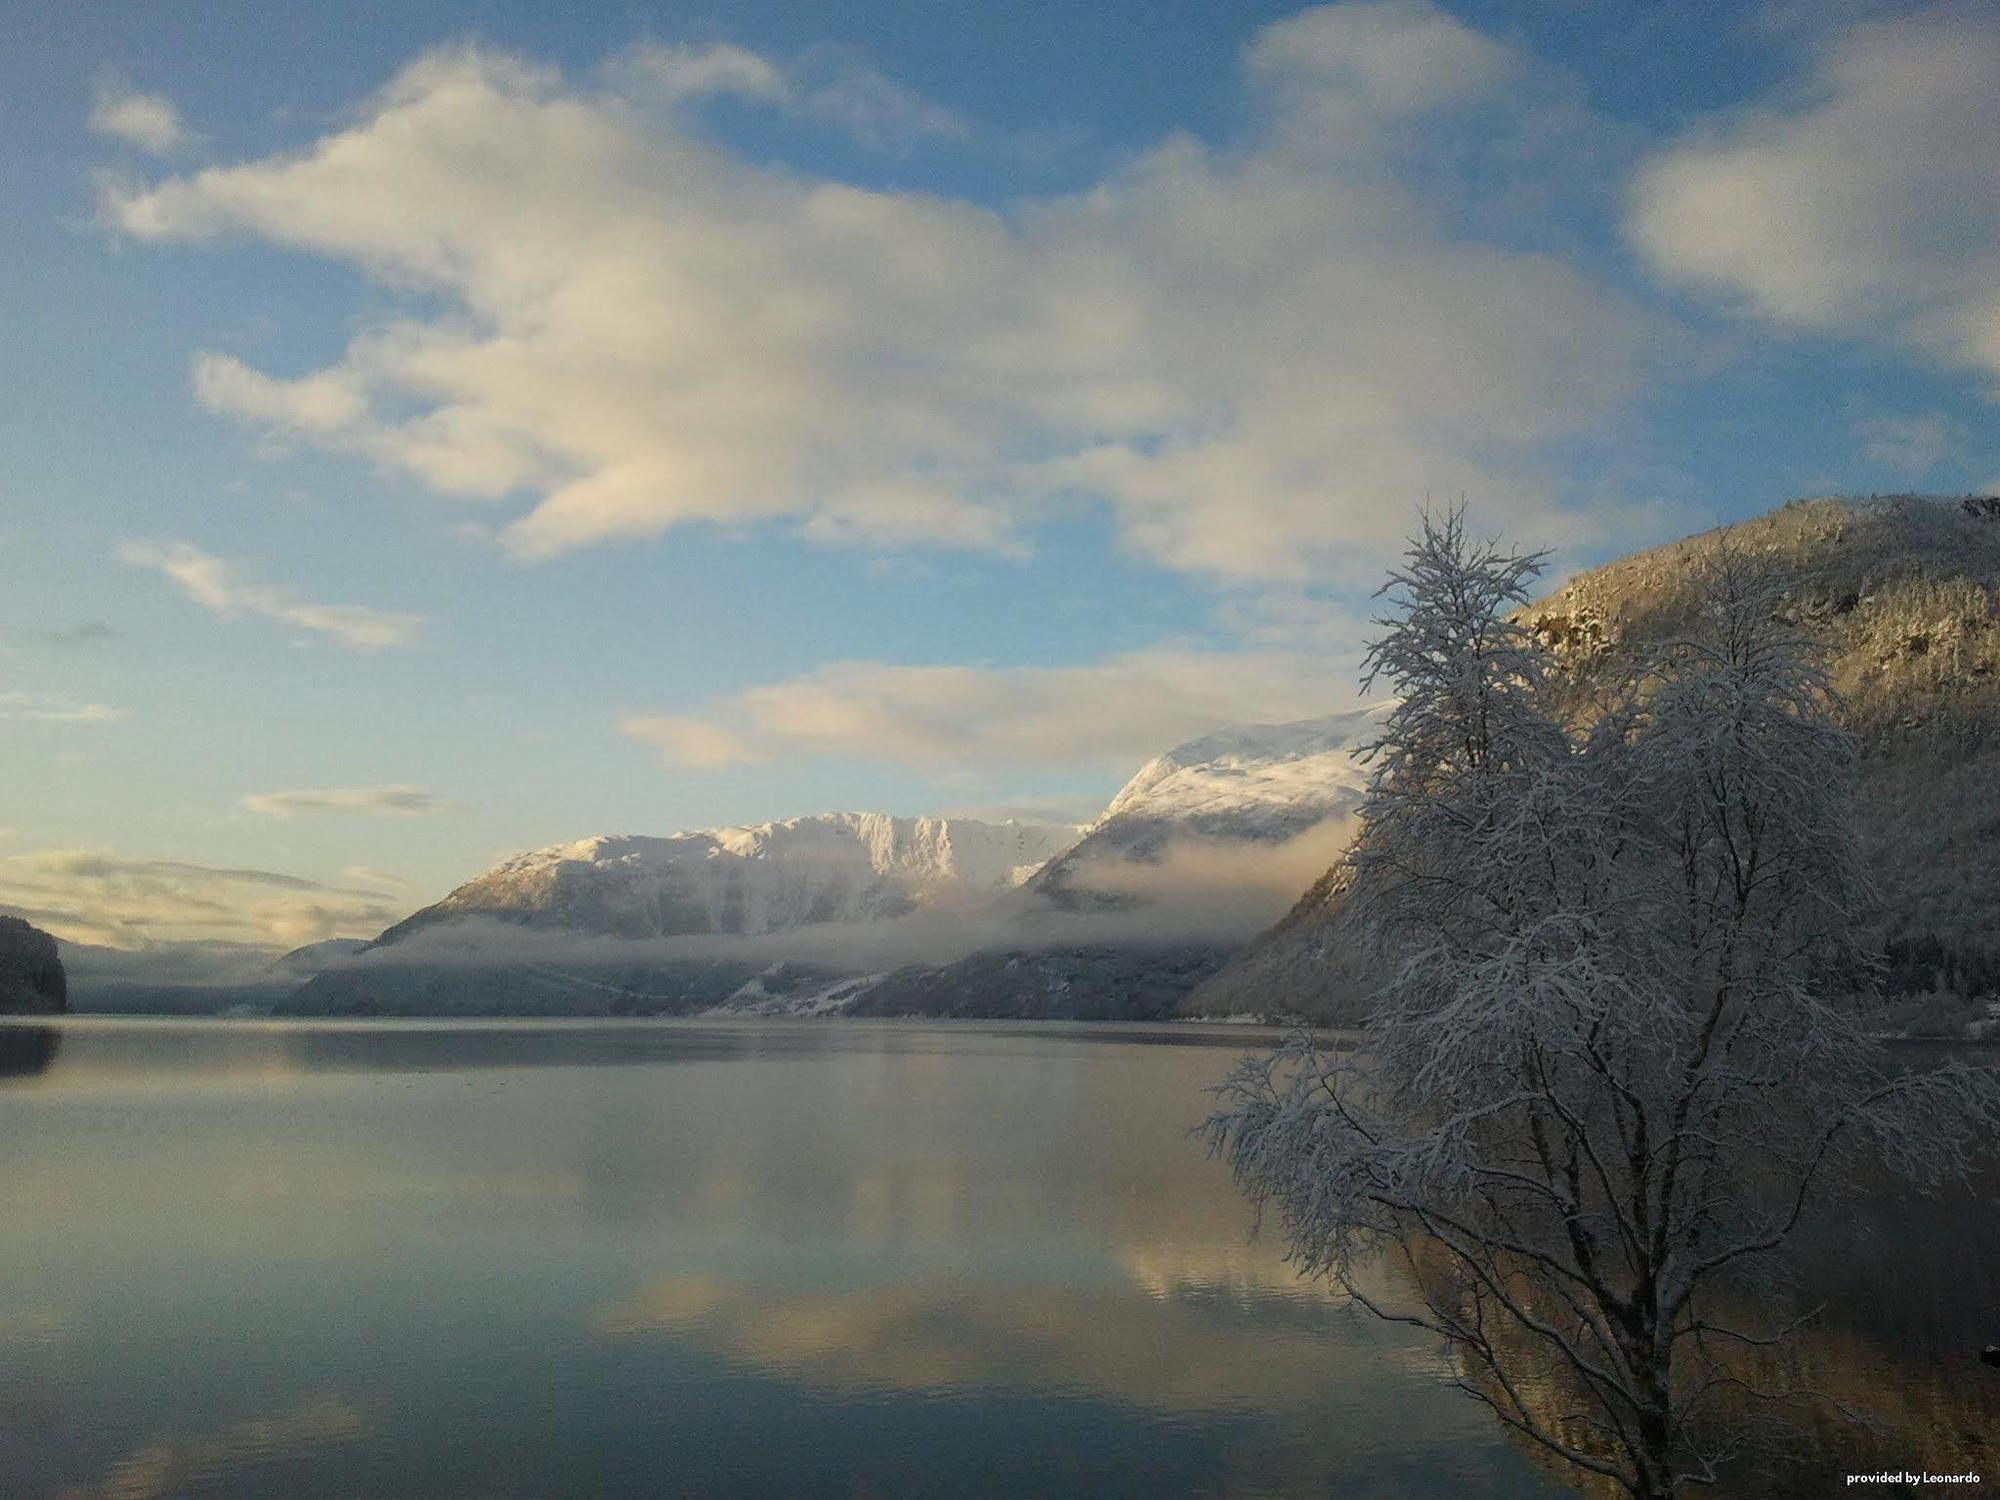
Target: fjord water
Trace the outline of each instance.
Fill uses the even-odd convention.
[[[843,1023],[303,1024],[84,1020],[0,1031],[0,1493],[10,1497],[569,1497],[659,1495],[1284,1495],[1525,1497],[1558,1493],[1464,1396],[1427,1346],[1401,1331],[1344,1317],[1249,1235],[1246,1205],[1187,1132],[1231,1058],[1264,1038],[1194,1030]]]

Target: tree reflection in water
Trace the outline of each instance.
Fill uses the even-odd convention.
[[[1775,1345],[1711,1344],[1710,1352],[1737,1383],[1710,1397],[1714,1429],[1737,1434],[1736,1450],[1710,1493],[1727,1500],[1786,1494],[1832,1494],[1845,1488],[1847,1474],[1903,1471],[1993,1474],[2000,1466],[2000,1374],[1981,1365],[1980,1349],[2000,1337],[2000,1143],[1967,1183],[1927,1194],[1887,1175],[1803,1227],[1786,1261],[1766,1276],[1729,1286],[1720,1295],[1734,1324],[1797,1329]],[[1545,1350],[1510,1327],[1493,1331],[1508,1381],[1537,1408],[1535,1416],[1582,1442],[1589,1428],[1569,1415],[1588,1406]],[[1582,1494],[1618,1496],[1624,1491],[1550,1459],[1540,1447],[1521,1438],[1518,1445],[1541,1468]],[[1408,1293],[1418,1278],[1437,1291],[1448,1261],[1419,1247],[1399,1269]],[[1462,1380],[1482,1378],[1469,1361],[1453,1357]]]

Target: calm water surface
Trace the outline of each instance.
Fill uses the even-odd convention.
[[[847,1023],[171,1023],[88,1020],[0,1031],[0,1489],[5,1497],[371,1497],[1249,1495],[1536,1497],[1561,1494],[1461,1395],[1425,1343],[1339,1313],[1247,1235],[1248,1213],[1221,1170],[1184,1134],[1234,1055],[1262,1039],[1168,1031]]]

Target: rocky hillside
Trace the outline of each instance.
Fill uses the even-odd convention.
[[[66,974],[54,937],[17,917],[0,916],[0,1014],[52,1015],[68,1011]]]
[[[1863,747],[1857,794],[1862,835],[1883,898],[1870,932],[1884,954],[1892,996],[1945,990],[1968,996],[2000,992],[2000,501],[1897,498],[1865,500],[1821,499],[1795,502],[1771,514],[1637,554],[1581,574],[1519,616],[1585,678],[1623,644],[1666,635],[1685,625],[1695,604],[1689,566],[1724,544],[1775,559],[1795,576],[1790,607],[1826,643],[1844,714]],[[1187,1013],[1290,1012],[1343,1021],[1357,1014],[1355,978],[1338,964],[1338,884],[1326,880],[1188,999]]]
[[[1179,1002],[1175,1012],[1183,1017],[1219,1019],[1251,1015],[1270,1018],[1305,1016],[1325,1025],[1352,1026],[1363,1020],[1364,976],[1352,959],[1340,928],[1340,899],[1349,879],[1345,866],[1335,865],[1314,882],[1280,921],[1238,950]]]

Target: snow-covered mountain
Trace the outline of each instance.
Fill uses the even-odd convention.
[[[1367,778],[1356,756],[1372,736],[1374,709],[1290,723],[1233,726],[1179,745],[1143,765],[1072,847],[1049,862],[1025,888],[1061,907],[1102,905],[1107,898],[1090,873],[1109,864],[1157,861],[1177,842],[1197,841],[1208,848],[1279,844],[1354,809]]]
[[[1098,832],[1121,820],[1139,818],[1170,819],[1245,837],[1283,836],[1348,806],[1366,781],[1353,756],[1370,737],[1373,710],[1358,711],[1291,723],[1233,726],[1183,744],[1147,762],[1110,802],[1088,832]]]
[[[1171,1014],[1186,995],[1222,965],[1244,938],[1283,909],[1336,855],[1366,780],[1356,754],[1373,736],[1373,710],[1289,723],[1230,727],[1179,745],[1141,766],[1074,846],[1050,861],[1014,900],[1013,946],[978,952],[944,965],[904,967],[848,1000],[849,1013],[1084,1019],[1155,1018]]]
[[[606,836],[532,851],[501,862],[382,934],[369,952],[302,985],[283,1008],[304,1013],[687,1011],[1074,1016],[1160,1015],[1220,964],[1240,937],[1217,935],[1216,910],[1263,881],[1243,911],[1279,910],[1317,871],[1288,874],[1304,835],[1349,811],[1363,782],[1353,752],[1369,735],[1366,714],[1225,729],[1178,746],[1144,765],[1087,828],[848,813],[656,837]],[[772,953],[784,934],[826,923],[868,924],[922,911],[974,913],[991,942],[956,962],[883,964],[885,972],[852,978],[801,952],[801,962]],[[494,954],[489,964],[459,949],[439,963],[411,938],[473,918],[551,933],[635,939],[718,934],[764,939],[758,951],[679,959],[556,943],[546,960]],[[1198,935],[1182,920],[1193,890],[1203,916]],[[1152,875],[1171,875],[1179,885],[1147,885]]]
[[[871,813],[836,813],[654,837],[634,835],[601,836],[531,851],[499,863],[382,934],[376,946],[391,946],[441,922],[475,917],[628,939],[702,934],[765,935],[816,923],[876,921],[927,908],[956,908],[986,904],[1018,886],[1078,836],[1074,826],[991,823],[955,818],[901,818]]]

